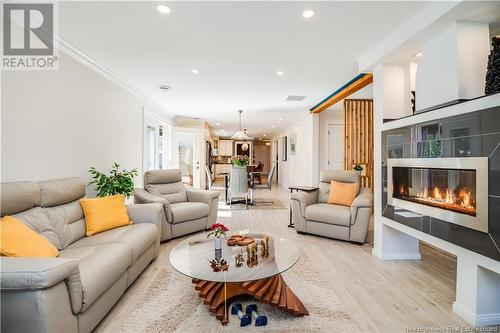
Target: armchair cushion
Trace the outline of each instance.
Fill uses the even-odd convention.
[[[171,203],[174,203],[187,201],[187,197],[184,185],[180,182],[177,183],[161,184],[146,185],[145,187],[147,191],[153,194],[163,198],[167,200]]]
[[[61,282],[65,281],[67,286],[72,309],[75,314],[80,312],[82,305],[82,295],[83,291],[81,282],[78,262],[70,259],[62,258],[18,258],[0,257],[0,264],[2,268],[0,272],[0,290],[5,291],[20,291],[44,289],[51,287]]]
[[[346,206],[350,206],[356,197],[358,188],[356,183],[346,183],[334,181],[331,181],[330,190],[327,202],[329,204],[334,204]]]
[[[321,222],[335,225],[348,226],[350,225],[351,214],[350,211],[350,207],[343,206],[330,204],[321,203],[307,206],[305,210],[305,216],[307,220]]]
[[[170,205],[170,209],[172,214],[172,223],[174,224],[194,220],[208,216],[210,211],[209,205],[205,203],[201,202],[181,202],[175,203]]]

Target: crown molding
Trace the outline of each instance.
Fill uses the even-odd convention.
[[[169,121],[173,119],[174,115],[166,110],[165,108],[149,97],[141,92],[138,88],[124,79],[120,76],[103,65],[74,46],[63,39],[59,36],[54,36],[60,51],[62,51],[69,56],[74,59],[95,71],[100,75],[104,77],[146,103],[161,112],[161,116],[166,116]],[[154,112],[159,114],[160,112]]]

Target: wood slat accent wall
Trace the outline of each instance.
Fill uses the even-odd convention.
[[[372,188],[373,176],[373,101],[370,99],[344,99],[344,131],[345,135],[344,154],[344,170],[352,170],[352,167],[357,164],[363,164],[366,168],[366,176],[361,176],[361,181],[362,187]]]

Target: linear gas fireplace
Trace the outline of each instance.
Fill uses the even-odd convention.
[[[394,206],[409,210],[484,232],[488,232],[488,158],[484,157],[472,158],[426,158],[388,159],[388,178],[390,185],[388,191],[388,203]]]

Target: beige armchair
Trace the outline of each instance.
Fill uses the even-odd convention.
[[[360,188],[360,182],[359,175],[354,171],[336,171],[330,170],[320,172],[320,179],[319,190],[311,192],[294,192],[291,196],[291,206],[296,229],[298,233],[308,233],[358,243],[365,243],[368,227],[373,205],[373,195],[370,189],[364,188]],[[331,204],[326,203],[330,189],[330,182],[333,180],[341,182],[356,183],[358,188],[358,193],[350,207]]]
[[[168,170],[161,170],[147,171],[144,176],[144,189],[135,188],[134,193],[134,201],[139,204],[148,203],[160,203],[163,205],[165,214],[161,230],[161,240],[167,240],[209,228],[212,224],[216,222],[219,197],[219,193],[214,191],[200,190],[194,188],[181,182],[182,177],[180,169],[170,169]]]

